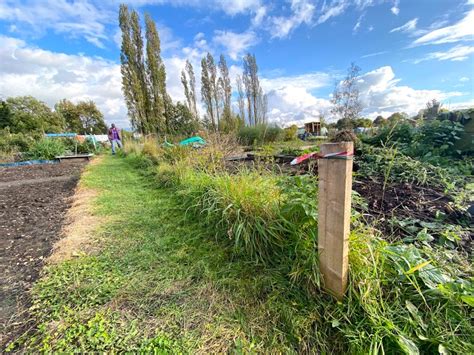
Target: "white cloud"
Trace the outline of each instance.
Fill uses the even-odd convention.
[[[269,18],[269,24],[268,29],[270,33],[272,38],[285,38],[296,28],[303,24],[311,25],[315,10],[315,6],[310,1],[306,0],[291,0],[291,10],[292,14],[288,17],[282,16],[275,16]]]
[[[467,82],[471,80],[467,77],[462,77],[458,80],[461,82]]]
[[[236,33],[229,31],[215,31],[215,34],[213,40],[214,43],[224,48],[226,53],[234,60],[238,60],[248,49],[258,43],[258,39],[254,31],[248,31],[241,33]]]
[[[89,99],[95,101],[108,122],[116,122],[124,127],[129,125],[126,115],[126,109],[122,98],[120,66],[110,61],[99,58],[95,58],[79,55],[71,55],[49,51],[29,46],[24,41],[8,37],[0,36],[1,45],[0,50],[0,95],[7,96],[31,95],[46,102],[51,107],[61,99],[66,98],[76,101]]]
[[[282,77],[271,79],[263,78],[261,82],[268,95],[269,111],[269,121],[278,123],[283,126],[293,124],[299,125],[320,115],[332,120],[330,112],[331,105],[329,97],[318,97],[310,92],[316,89],[329,86],[331,82],[331,75],[324,73],[309,74],[289,77]],[[396,78],[395,74],[390,66],[384,66],[362,75],[358,81],[360,97],[364,107],[362,114],[373,119],[381,113],[385,117],[395,112],[405,112],[412,116],[425,106],[426,102],[434,98],[441,100],[449,100],[450,98],[462,96],[462,92],[443,92],[439,90],[417,90],[408,86],[400,85],[400,79]]]
[[[405,112],[411,115],[415,114],[430,100],[434,98],[442,101],[454,97],[463,96],[462,92],[443,92],[439,90],[419,90],[406,86],[399,85],[400,79],[395,78],[395,74],[390,66],[385,66],[367,73],[361,76],[359,82],[359,87],[363,104],[365,108],[363,114],[373,118],[382,112],[388,113],[399,112]]]
[[[300,75],[288,76],[284,76],[273,78],[261,78],[261,84],[264,90],[268,91],[276,89],[280,89],[289,86],[299,87],[308,90],[312,90],[328,86],[328,85],[332,84],[332,80],[331,76],[327,73],[320,72],[310,73]]]
[[[392,8],[390,9],[393,14],[397,16],[398,15],[400,11],[399,6],[399,0],[395,0]]]
[[[317,21],[318,24],[321,24],[333,17],[335,17],[341,14],[346,10],[349,5],[350,4],[346,1],[342,0],[338,1],[334,1],[328,5],[324,2],[322,7],[320,11],[321,15],[319,17]]]
[[[272,90],[267,93],[269,110],[268,114],[269,122],[276,123],[281,126],[288,126],[292,124],[302,125],[305,122],[321,115],[326,115],[329,110],[331,105],[329,100],[318,98],[312,95],[305,88],[290,85]]]
[[[267,9],[265,6],[261,6],[255,11],[255,15],[253,19],[252,20],[252,25],[256,27],[260,26],[262,23],[267,13]]]
[[[82,37],[91,43],[99,47],[103,47],[104,43],[108,38],[105,25],[110,23],[116,17],[114,12],[101,6],[97,6],[86,0],[81,1],[51,0],[44,0],[40,2],[28,1],[20,1],[4,0],[0,5],[0,19],[11,22],[15,22],[18,32],[20,25],[26,26],[21,31],[27,31],[30,35],[41,36],[46,30],[52,30],[57,33],[65,34],[73,38]]]
[[[229,1],[223,0],[216,0],[215,3],[221,10],[230,15],[234,15],[256,9],[260,6],[260,0],[233,0],[230,5]],[[205,4],[213,1],[203,1],[199,2]],[[184,3],[188,3],[185,0]]]
[[[437,59],[435,60],[443,61],[447,60],[454,61],[463,61],[467,59],[474,51],[474,46],[466,46],[458,45],[453,47],[446,51],[441,51],[428,53],[425,57],[418,59],[414,59],[413,63],[417,64],[424,61]]]
[[[395,32],[412,33],[416,30],[416,26],[417,24],[418,18],[414,18],[403,25],[399,27],[394,28],[389,32],[391,33]]]
[[[414,41],[412,45],[420,45],[437,44],[450,43],[462,41],[472,41],[474,34],[474,9],[465,14],[465,17],[455,24],[450,26],[439,28],[423,35]]]
[[[361,58],[367,58],[380,55],[388,53],[388,51],[379,51],[381,52],[370,53],[366,55],[361,56]]]
[[[361,25],[363,18],[365,14],[362,14],[358,19],[356,23],[353,28],[353,33],[357,33]]]

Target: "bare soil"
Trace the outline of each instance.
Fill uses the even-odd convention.
[[[472,222],[471,216],[466,212],[457,209],[452,198],[439,189],[407,183],[391,183],[384,186],[383,182],[379,179],[359,178],[353,182],[353,189],[359,193],[367,202],[368,212],[366,215],[370,221],[377,224],[377,228],[381,229],[386,237],[395,240],[405,237],[406,233],[401,228],[393,227],[387,222],[390,218],[395,217],[400,220],[406,219],[417,220],[427,222],[449,223],[448,224],[469,226]],[[460,246],[471,254],[474,236],[471,230],[461,235]],[[438,217],[442,213],[444,222],[440,222]]]
[[[40,165],[0,168],[0,329],[0,347],[2,348],[15,336],[29,326],[25,322],[27,315],[27,311],[30,305],[29,290],[38,277],[46,259],[51,253],[53,244],[59,239],[64,222],[65,216],[81,172],[87,162],[81,161],[71,161],[58,164]]]

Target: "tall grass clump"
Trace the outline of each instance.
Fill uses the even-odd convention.
[[[242,168],[232,173],[226,172],[221,153],[216,147],[200,150],[187,149],[178,157],[170,151],[160,157],[158,166],[152,167],[158,183],[174,190],[188,219],[205,225],[210,234],[235,255],[274,271],[276,284],[282,276],[289,281],[289,294],[296,295],[304,294],[304,304],[315,316],[304,327],[303,336],[297,349],[310,349],[324,353],[465,353],[473,353],[474,328],[472,322],[472,308],[474,304],[473,266],[463,257],[443,248],[424,245],[389,244],[363,221],[361,216],[354,213],[350,238],[350,281],[346,296],[342,302],[336,302],[320,288],[321,277],[318,266],[317,235],[318,210],[317,205],[317,179],[311,176],[281,176],[265,170]],[[290,328],[293,321],[285,315],[288,310],[280,310],[279,321]],[[430,179],[439,178],[428,173]]]

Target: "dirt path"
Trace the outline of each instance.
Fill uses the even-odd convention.
[[[81,172],[85,162],[69,162],[53,165],[41,165],[6,168],[0,168],[0,270],[2,270],[0,278],[0,344],[2,348],[11,338],[28,326],[22,322],[26,317],[25,313],[29,305],[28,291],[38,277],[44,262],[51,252],[53,243],[58,239],[64,220],[64,216],[69,204]]]

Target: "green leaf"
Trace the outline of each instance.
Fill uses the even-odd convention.
[[[438,346],[438,350],[439,354],[445,355],[449,355],[450,353],[444,346],[443,344],[439,344]]]
[[[411,340],[403,336],[399,336],[397,340],[398,340],[398,344],[399,344],[401,348],[406,354],[415,355],[419,354],[419,350],[415,343]]]
[[[424,262],[423,262],[411,268],[406,272],[404,273],[408,275],[411,274],[412,274],[417,271],[421,269],[431,263],[431,261],[429,260]]]
[[[468,304],[469,306],[474,307],[474,295],[462,295],[461,297],[462,301]]]

